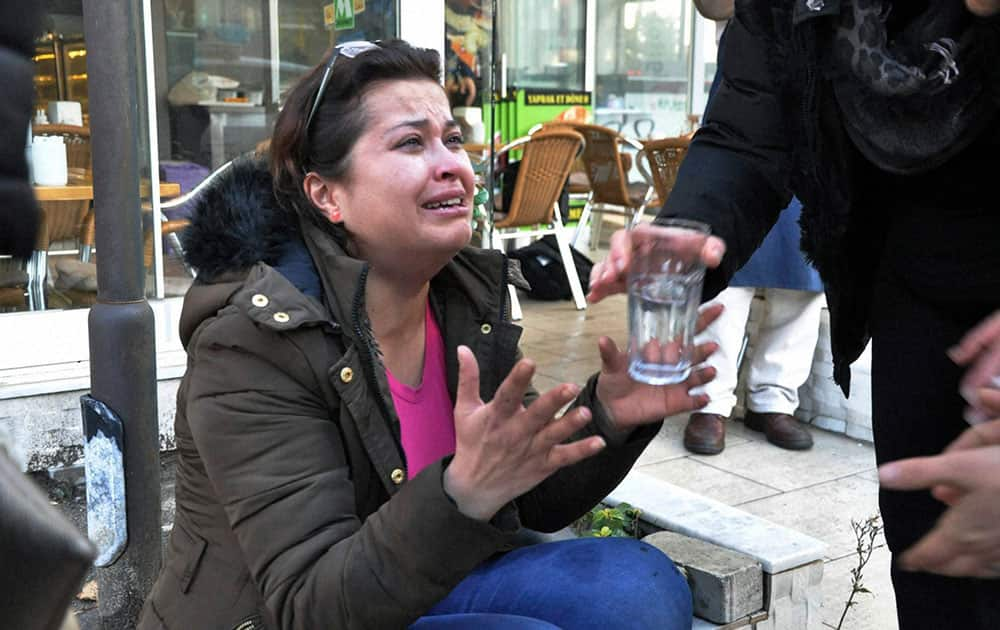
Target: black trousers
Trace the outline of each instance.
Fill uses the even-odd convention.
[[[904,209],[894,214],[877,279],[872,316],[873,353],[872,357],[873,427],[878,464],[907,457],[936,454],[968,427],[961,415],[965,405],[957,390],[964,369],[953,364],[944,353],[972,327],[1000,307],[1000,207],[943,212],[938,209]],[[901,630],[1000,629],[1000,581],[950,577],[903,571],[893,562],[892,575]],[[925,491],[907,492],[881,490],[880,503],[888,545],[894,556],[904,551],[931,529],[946,507]]]

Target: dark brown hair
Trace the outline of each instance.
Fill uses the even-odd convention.
[[[348,171],[351,150],[363,132],[367,122],[362,99],[376,82],[390,80],[425,79],[440,83],[440,59],[437,51],[414,47],[401,39],[377,41],[378,47],[361,53],[353,58],[342,55],[336,59],[320,105],[308,130],[304,127],[333,48],[327,52],[322,62],[301,79],[289,93],[276,122],[270,145],[270,168],[274,181],[275,195],[283,205],[341,239],[345,236],[342,227],[332,224],[306,197],[302,187],[305,175],[311,171],[335,180],[344,177]]]

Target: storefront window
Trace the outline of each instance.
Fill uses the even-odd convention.
[[[484,80],[489,73],[492,36],[492,21],[487,10],[483,8],[478,0],[445,0],[445,17],[446,39],[444,43],[445,61],[445,85],[453,108],[471,107],[482,108],[483,97],[487,92]]]
[[[485,143],[489,130],[490,96],[492,92],[491,71],[493,21],[489,6],[483,7],[481,0],[445,0],[444,83],[455,118],[461,126],[466,143],[469,147],[476,147]],[[472,151],[474,160],[484,158],[483,151]]]
[[[80,2],[50,0],[43,4],[40,27],[35,36],[34,116],[31,130],[25,140],[29,166],[40,208],[41,220],[33,254],[29,261],[18,261],[0,256],[0,312],[55,309],[90,305],[96,300],[97,280],[93,257],[94,213],[90,142],[87,55],[84,37],[82,7]]]
[[[50,16],[49,28],[37,37],[34,60],[36,65],[35,86],[35,107],[47,112],[48,103],[52,101],[75,101],[80,103],[83,115],[88,111],[86,57],[86,49],[82,32],[82,23],[73,16],[63,16],[56,20]]]
[[[597,0],[595,115],[597,123],[615,128],[627,135],[635,137],[662,137],[680,134],[688,130],[689,88],[688,67],[691,48],[690,24],[693,7],[690,1],[665,2],[650,0]]]
[[[179,194],[187,193],[219,167],[269,137],[283,97],[296,81],[318,62],[331,45],[344,41],[395,37],[398,33],[397,0],[355,0],[346,3],[305,0],[160,0],[164,2],[163,24],[154,23],[154,33],[163,33],[162,42],[166,71],[164,85],[158,85],[159,116],[168,122],[160,125],[161,176],[164,181],[179,184]],[[176,242],[168,236],[164,243],[164,295],[182,295],[191,281],[191,272],[181,263]],[[175,207],[166,199],[163,215],[171,227],[186,218],[191,209],[189,203]]]
[[[151,58],[152,76],[139,78],[145,89],[152,90],[157,114],[157,149],[151,149],[145,92],[138,104],[139,148],[145,158],[140,166],[143,251],[149,297],[182,296],[193,280],[193,272],[182,263],[179,238],[192,204],[178,202],[216,169],[234,157],[253,148],[269,136],[284,93],[320,59],[329,46],[340,41],[387,38],[398,36],[398,0],[354,0],[344,3],[299,0],[151,0],[152,42],[138,35],[139,51],[121,51],[141,60]],[[42,25],[36,37],[35,116],[28,147],[35,168],[36,190],[44,218],[35,255],[27,263],[0,256],[0,312],[47,310],[91,306],[97,299],[95,216],[101,209],[94,206],[86,44],[84,40],[83,0],[44,0]],[[66,151],[66,169],[54,178],[45,155]],[[158,164],[160,213],[156,208],[151,165]],[[139,73],[145,75],[145,62],[140,60]]]
[[[501,49],[505,57],[507,88],[545,88],[567,90],[583,90],[584,76],[586,0],[509,0],[501,3],[499,9],[499,26],[501,37]]]
[[[357,11],[347,20],[332,15],[332,2],[325,18],[324,5],[314,0],[277,0],[254,2],[227,0],[166,0],[164,18],[166,71],[166,111],[159,114],[169,120],[170,159],[215,169],[242,152],[249,150],[268,135],[283,94],[338,41],[392,37],[397,32],[395,0],[371,0],[350,4]]]

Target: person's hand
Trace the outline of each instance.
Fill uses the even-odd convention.
[[[956,346],[948,350],[948,355],[957,365],[969,366],[960,383],[960,392],[969,405],[965,415],[966,420],[972,424],[985,421],[986,419],[1000,416],[1000,311],[997,311],[967,333]]]
[[[966,0],[966,5],[971,12],[982,17],[988,17],[997,14],[1000,10],[1000,0]]]
[[[1000,421],[993,421],[974,425],[966,430],[945,449],[942,453],[951,453],[976,449],[981,447],[1000,446]],[[967,493],[967,488],[942,483],[931,487],[932,495],[940,501],[948,505],[954,505]]]
[[[941,489],[948,489],[946,500],[951,506],[941,517],[933,529],[900,557],[901,566],[909,570],[927,571],[951,576],[1000,577],[1000,419],[971,427],[941,454],[936,456],[911,458],[883,465],[879,470],[880,482],[884,488],[903,490],[934,488],[934,494],[941,499]]]
[[[704,407],[710,401],[705,394],[691,394],[690,389],[703,385],[715,377],[715,368],[694,369],[686,380],[677,384],[656,386],[637,382],[628,375],[628,353],[621,352],[610,338],[603,337],[598,341],[602,362],[602,370],[597,383],[597,397],[610,416],[615,427],[622,430],[627,430],[642,424],[659,421],[668,416]],[[723,312],[722,304],[714,304],[704,309],[699,315],[696,331],[700,333]],[[718,348],[718,344],[711,342],[696,347],[691,365],[699,365]]]
[[[556,420],[557,411],[575,398],[581,389],[574,384],[562,384],[544,393],[527,408],[521,402],[530,383],[535,367],[533,362],[523,358],[513,369],[501,385],[490,403],[484,403],[479,396],[479,373],[477,361],[469,348],[462,346],[458,348],[459,374],[455,409],[456,451],[444,474],[444,488],[463,514],[479,520],[488,520],[505,504],[529,490],[562,467],[574,464],[599,452],[606,445],[603,438],[595,436],[566,444],[562,443],[591,420],[591,410],[578,406]]]
[[[627,275],[632,259],[633,250],[645,241],[665,239],[677,242],[675,230],[651,224],[642,224],[631,230],[619,230],[611,236],[608,256],[593,266],[590,276],[590,290],[587,297],[588,301],[595,303],[612,294],[625,292]],[[707,267],[712,268],[717,267],[721,261],[726,249],[723,240],[714,236],[709,236],[701,247],[700,257]]]

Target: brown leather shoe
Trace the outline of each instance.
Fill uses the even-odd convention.
[[[809,450],[813,445],[813,439],[809,431],[797,420],[793,416],[782,413],[776,413],[756,412],[747,410],[744,423],[747,428],[764,433],[768,441],[782,448],[793,450]]]
[[[696,454],[713,455],[723,451],[725,444],[725,417],[717,414],[695,412],[691,414],[684,433],[683,443],[686,449]]]

